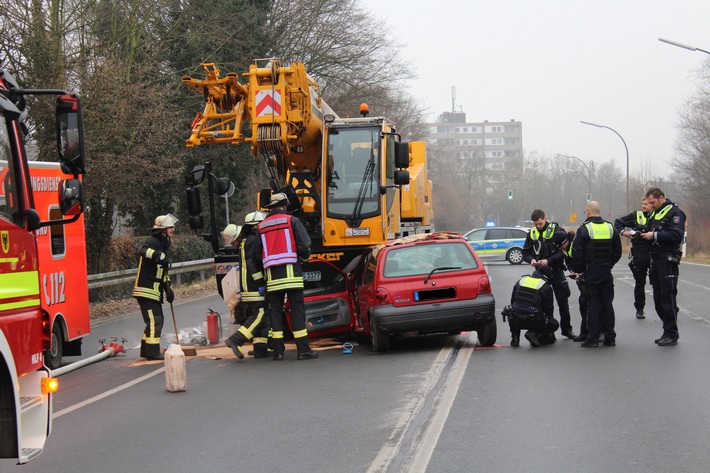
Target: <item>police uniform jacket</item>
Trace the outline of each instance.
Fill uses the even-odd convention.
[[[552,319],[554,314],[554,295],[552,286],[547,281],[539,272],[535,271],[531,276],[523,276],[520,280],[515,283],[511,297],[511,309],[517,314],[533,314],[541,311],[547,319]],[[537,286],[536,289],[531,289],[531,286]]]
[[[683,241],[685,232],[685,223],[686,217],[683,211],[674,203],[666,199],[664,206],[653,213],[648,225],[649,231],[654,231],[654,239],[651,245],[651,257],[681,256],[680,246]]]
[[[648,252],[651,246],[651,242],[640,237],[640,233],[648,232],[648,222],[653,212],[644,212],[639,210],[629,213],[628,215],[617,218],[614,222],[614,227],[618,232],[622,232],[626,227],[635,230],[638,234],[630,240],[632,243],[633,253],[640,254],[640,252]]]
[[[273,210],[268,217],[258,224],[259,238],[258,244],[267,283],[266,287],[269,292],[304,288],[301,262],[309,260],[311,240],[305,227],[301,221],[284,210]]]
[[[567,232],[555,222],[547,222],[540,232],[534,227],[530,229],[523,248],[523,258],[525,262],[529,263],[534,259],[538,260],[547,259],[549,265],[553,268],[558,269],[564,267],[564,255],[560,250],[561,245],[567,240]]]
[[[171,244],[169,239],[160,231],[153,234],[145,240],[139,251],[140,258],[138,270],[132,294],[133,298],[140,298],[163,302],[163,292],[165,283],[167,279],[167,270],[169,263],[169,252]]]
[[[618,262],[622,254],[621,242],[619,234],[610,223],[598,216],[591,216],[579,228],[572,243],[572,261],[576,272],[584,275],[584,280],[592,284],[601,282],[603,278],[609,275],[612,267]],[[594,239],[590,233],[590,229],[601,228]],[[606,234],[608,238],[597,238]]]

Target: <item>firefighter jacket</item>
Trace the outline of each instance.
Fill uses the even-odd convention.
[[[599,216],[591,216],[579,227],[572,245],[572,254],[573,266],[577,272],[584,275],[585,281],[593,284],[598,283],[611,272],[611,268],[620,260],[622,252],[620,236],[611,223],[604,220]]]
[[[132,296],[136,298],[142,298],[157,301],[163,303],[163,294],[165,283],[167,279],[167,271],[169,264],[169,253],[171,242],[161,231],[153,234],[144,242],[139,251],[140,258],[139,262],[138,271],[134,285]]]
[[[554,268],[562,268],[564,264],[564,254],[560,251],[560,247],[567,241],[567,232],[555,222],[546,222],[545,226],[539,231],[534,227],[530,229],[523,248],[523,257],[524,261],[529,263],[534,259],[538,260],[547,259],[550,266]]]
[[[674,203],[666,199],[664,205],[653,213],[648,223],[648,230],[654,232],[654,239],[651,245],[651,254],[654,258],[670,256],[675,256],[679,257],[681,254],[680,246],[683,241],[685,234],[685,223],[686,217],[683,211]]]
[[[530,315],[538,313],[544,314],[545,318],[549,319],[553,318],[554,308],[554,302],[553,289],[546,279],[536,271],[530,276],[523,276],[515,285],[511,297],[511,307],[514,313],[520,315]]]
[[[311,241],[306,229],[299,219],[290,215],[286,210],[273,210],[268,217],[258,224],[260,252],[267,282],[266,287],[269,292],[304,288],[301,263],[308,260],[310,256],[310,247]]]
[[[617,218],[614,222],[614,227],[618,232],[622,232],[626,228],[634,229],[637,233],[631,240],[634,254],[641,254],[641,252],[648,252],[652,242],[648,240],[643,239],[640,234],[648,231],[648,222],[653,212],[644,212],[640,210],[629,213],[628,215]]]
[[[240,275],[241,301],[246,302],[261,302],[265,300],[264,296],[259,294],[258,288],[266,285],[265,283],[261,261],[261,255],[259,241],[259,237],[256,226],[250,225],[246,230],[246,235],[240,239],[239,247],[240,259]]]

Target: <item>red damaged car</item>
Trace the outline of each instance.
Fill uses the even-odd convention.
[[[458,333],[462,331],[476,331],[481,346],[493,346],[496,340],[497,332],[495,312],[495,302],[487,272],[472,248],[460,234],[438,232],[431,234],[417,235],[392,241],[369,248],[347,268],[350,295],[357,317],[357,330],[369,333],[374,351],[389,351],[391,335],[443,333]]]

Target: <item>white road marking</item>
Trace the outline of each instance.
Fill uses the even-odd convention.
[[[411,460],[404,460],[407,465],[406,472],[425,472],[457,393],[467,365],[473,352],[473,347],[467,347],[468,337],[476,337],[475,331],[461,335],[459,340],[464,344],[458,351],[458,355],[451,369],[444,369],[455,348],[450,345],[441,349],[424,378],[423,384],[407,401],[403,412],[391,434],[369,467],[366,473],[383,473],[388,471],[392,463],[401,454],[406,456],[407,452],[401,452],[404,441],[414,437],[414,444],[408,446],[410,452],[416,452]],[[447,374],[443,389],[435,395],[434,405],[428,417],[427,427],[421,435],[413,431],[421,424],[424,406],[431,400],[432,391],[439,383],[443,374]]]
[[[55,419],[98,401],[123,390],[161,373],[165,371],[164,365],[163,367],[110,390],[86,400],[64,409],[53,414],[52,419]]]

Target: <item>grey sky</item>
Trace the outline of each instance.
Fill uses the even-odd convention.
[[[432,122],[442,111],[452,111],[451,87],[456,86],[456,107],[466,112],[468,121],[501,121],[515,119],[523,122],[523,144],[526,152],[573,155],[585,160],[605,162],[613,158],[624,171],[626,156],[622,141],[612,131],[580,124],[581,120],[607,125],[621,134],[629,147],[631,176],[643,167],[657,172],[669,170],[677,135],[678,109],[697,89],[696,72],[710,56],[700,52],[692,52],[657,41],[660,36],[710,51],[710,0],[605,0],[589,1],[567,0],[510,0],[503,2],[475,0],[360,0],[365,7],[387,22],[394,38],[403,45],[402,54],[412,65],[419,79],[410,82],[410,91],[429,110],[428,119]]]

